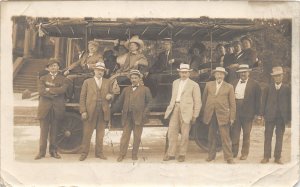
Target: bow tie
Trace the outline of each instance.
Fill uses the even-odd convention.
[[[132,85],[132,88],[137,88],[139,86],[137,85]]]
[[[246,83],[246,81],[242,80],[241,79],[241,84]]]

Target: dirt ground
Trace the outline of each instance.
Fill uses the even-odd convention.
[[[78,162],[79,154],[62,154],[62,159],[58,160],[52,158],[47,154],[46,158],[36,161],[33,159],[38,152],[39,136],[39,126],[30,126],[14,126],[14,142],[15,160],[22,162],[39,162],[43,163],[72,162]],[[167,129],[166,127],[149,127],[144,129],[142,137],[142,143],[139,152],[139,162],[152,163],[163,163],[162,159],[164,154],[165,142],[165,137]],[[104,140],[104,154],[108,157],[107,161],[94,158],[94,149],[95,131],[93,135],[91,147],[88,159],[84,162],[116,162],[119,150],[119,142],[122,131],[110,131],[106,130],[106,134]],[[264,126],[253,126],[251,137],[251,141],[250,152],[247,160],[241,162],[238,158],[234,161],[238,164],[259,163],[263,156]],[[206,162],[207,153],[196,145],[195,141],[190,141],[188,152],[186,158],[186,162],[189,163],[201,164]],[[290,128],[286,128],[286,131],[284,135],[283,149],[282,154],[282,160],[285,164],[290,161],[291,147],[291,132]],[[131,159],[131,149],[132,137],[126,159],[122,162],[128,163],[133,162]],[[216,160],[211,163],[224,163],[222,152],[218,152]],[[274,148],[275,135],[273,137],[273,146]],[[178,163],[174,160],[169,163]],[[273,160],[269,163],[273,165]]]

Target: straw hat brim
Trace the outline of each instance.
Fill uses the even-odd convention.
[[[227,71],[213,70],[212,73],[213,74],[217,72],[219,72],[223,73],[227,75],[229,73]]]
[[[138,75],[141,79],[143,76],[143,74],[139,73],[130,73],[126,76],[130,79],[131,75]]]
[[[177,69],[178,72],[188,72],[193,71],[193,69]]]
[[[249,72],[253,70],[251,69],[241,69],[243,70],[239,70],[235,71],[238,73],[243,72]]]
[[[275,72],[270,74],[272,75],[270,76],[281,75],[283,74],[283,72]]]
[[[129,48],[129,44],[132,43],[137,43],[139,45],[139,49],[143,49],[144,47],[144,42],[142,40],[138,39],[130,39],[132,40],[127,40],[124,44],[124,45],[128,50]]]

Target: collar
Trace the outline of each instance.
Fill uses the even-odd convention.
[[[94,79],[97,80],[102,80],[102,77],[99,78],[95,76],[94,75]]]
[[[94,55],[94,53],[89,53],[88,56],[89,57]]]
[[[180,79],[180,82],[184,82],[183,83],[187,82],[189,78],[188,78],[184,80]]]
[[[280,84],[276,84],[275,82],[275,88],[281,88],[282,84],[282,81]]]
[[[248,81],[249,79],[250,78],[246,79],[244,83],[246,83],[246,85]],[[239,83],[242,83],[243,80],[241,79],[239,79]]]
[[[221,84],[225,81],[221,81],[221,83],[218,83],[216,79],[215,83],[216,81],[216,85],[223,85]]]
[[[56,75],[57,77],[58,72],[57,72],[54,74],[50,72],[50,75],[55,77]]]
[[[136,51],[132,51],[134,52],[130,52],[130,54],[136,55],[140,52]]]
[[[139,84],[135,85],[137,86],[132,85],[132,89],[133,88],[139,87]]]

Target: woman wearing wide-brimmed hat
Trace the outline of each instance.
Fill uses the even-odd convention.
[[[252,39],[248,36],[245,36],[241,38],[242,48],[243,48],[241,57],[239,59],[240,64],[248,64],[250,68],[252,68],[256,65],[258,61],[256,49],[255,51],[252,47],[253,43]]]
[[[144,42],[137,36],[133,36],[132,38],[124,43],[124,47],[128,49],[130,51],[129,52],[125,54],[118,57],[117,59],[117,63],[119,63],[121,67],[118,71],[119,72],[128,72],[132,69],[136,69],[140,71],[140,72],[144,74],[144,73],[148,72],[148,62],[145,56],[141,53],[144,47]]]

